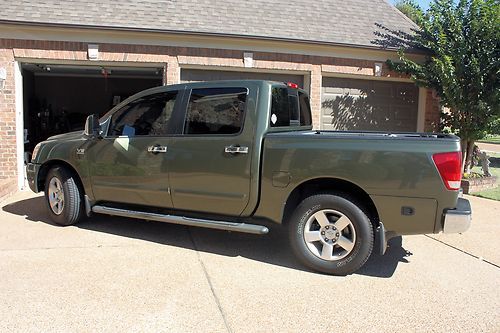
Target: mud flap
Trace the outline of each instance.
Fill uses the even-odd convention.
[[[384,255],[386,251],[387,247],[387,242],[385,228],[382,222],[379,222],[379,226],[376,228],[375,233],[375,238],[376,250],[380,255]]]

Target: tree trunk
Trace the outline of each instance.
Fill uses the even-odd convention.
[[[462,157],[462,162],[461,160],[462,166],[462,172],[465,172],[465,166],[467,151],[467,140],[465,139],[461,139],[461,143]]]
[[[465,162],[464,169],[463,169],[465,173],[469,173],[472,166],[472,160],[474,148],[474,140],[468,140],[467,143],[466,147],[467,147],[466,153],[466,157],[464,158]]]

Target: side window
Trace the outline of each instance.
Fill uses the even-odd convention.
[[[224,134],[236,134],[240,132],[243,125],[247,94],[247,88],[206,88],[202,89],[193,89],[191,95],[187,109],[184,130],[184,134],[196,134],[200,135],[205,134],[211,135]]]
[[[148,135],[157,136],[163,136],[168,134],[168,126],[174,108],[177,92],[166,92],[145,96],[133,101],[114,113],[111,119],[110,129],[107,135],[114,136],[144,136]]]

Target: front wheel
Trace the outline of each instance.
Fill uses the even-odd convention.
[[[55,167],[50,169],[47,175],[45,185],[45,196],[50,216],[53,221],[58,224],[67,226],[77,223],[81,218],[83,210],[82,195],[73,175],[69,171],[62,167]]]
[[[308,197],[301,202],[292,215],[289,227],[289,235],[292,249],[299,260],[308,267],[321,272],[336,275],[346,275],[358,270],[368,259],[372,251],[374,238],[372,224],[359,205],[347,196],[330,194],[319,194]]]

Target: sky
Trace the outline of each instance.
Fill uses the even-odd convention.
[[[429,2],[430,4],[431,0],[416,0],[416,1],[420,6],[422,8],[425,10],[427,10],[429,6]],[[393,4],[397,2],[399,0],[391,0],[391,1]]]

